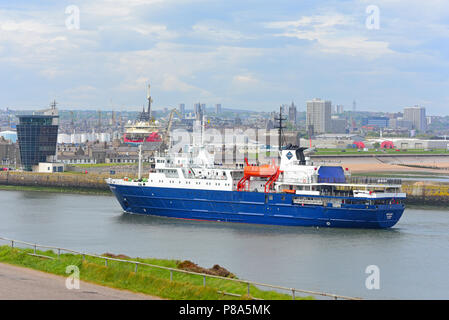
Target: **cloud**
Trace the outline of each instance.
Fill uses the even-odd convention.
[[[356,36],[352,37],[347,37],[339,39],[335,39],[329,38],[317,40],[322,46],[322,51],[330,53],[344,54],[348,55],[357,56],[361,56],[369,58],[377,58],[384,55],[388,54],[392,54],[395,52],[389,48],[389,43],[384,41],[375,41],[368,39],[364,37],[359,37]]]
[[[136,91],[141,90],[143,91],[148,85],[150,81],[151,80],[147,77],[141,76],[132,81],[128,81],[122,82],[118,88],[118,90],[123,91]]]
[[[260,50],[240,47],[222,46],[218,47],[210,46],[196,46],[167,43],[160,43],[150,50],[116,53],[112,59],[117,66],[115,72],[122,75],[123,79],[118,88],[127,91],[140,91],[145,89],[144,83],[151,82],[155,89],[164,92],[173,92],[195,98],[210,99],[217,97],[217,93],[212,92],[208,87],[214,88],[213,84],[227,85],[222,82],[232,77],[243,69],[245,63],[261,54]],[[243,76],[235,80],[244,80]]]
[[[90,93],[97,91],[97,88],[94,87],[89,85],[84,85],[73,88],[70,88],[64,91],[66,93],[71,94]]]
[[[151,82],[158,105],[201,100],[230,105],[272,108],[281,101],[294,99],[303,100],[310,96],[326,96],[339,103],[353,100],[356,91],[365,99],[391,105],[425,98],[443,106],[449,71],[447,43],[449,6],[446,1],[431,0],[427,2],[417,1],[380,0],[375,2],[380,8],[381,30],[367,30],[365,26],[366,6],[373,3],[368,0],[348,0],[336,5],[333,0],[307,5],[299,1],[265,2],[255,6],[233,0],[226,1],[188,0],[81,0],[76,2],[80,9],[81,30],[68,31],[65,26],[65,8],[61,3],[35,6],[29,3],[17,8],[14,3],[0,10],[0,67],[7,71],[0,76],[4,80],[1,95],[4,101],[16,104],[17,96],[35,100],[40,104],[55,94],[63,103],[61,94],[90,106],[95,104],[106,105],[112,97],[115,102],[140,104],[145,97],[146,85]],[[25,89],[35,91],[15,94],[25,79],[32,84]],[[372,97],[373,93],[387,92],[396,98]],[[24,100],[26,105],[34,103]]]
[[[86,14],[100,18],[119,18],[132,19],[132,16],[139,7],[146,6],[155,6],[171,2],[170,0],[99,0],[95,1],[86,1],[80,5],[81,14]]]
[[[282,29],[291,28],[295,29],[300,28],[307,28],[320,29],[324,30],[330,27],[345,25],[350,25],[353,23],[353,19],[347,16],[336,13],[338,14],[325,15],[304,16],[297,20],[279,21],[271,22],[264,24],[269,28]]]
[[[266,28],[273,29],[281,29],[281,33],[274,34],[275,36],[282,37],[297,38],[297,39],[310,41],[314,44],[314,48],[322,52],[355,56],[359,56],[371,59],[380,57],[380,56],[393,53],[387,41],[376,41],[360,35],[360,28],[356,28],[356,21],[354,17],[349,16],[338,13],[335,14],[304,16],[297,20],[281,21],[270,22],[265,24]]]
[[[233,77],[233,82],[238,85],[256,85],[260,83],[260,81],[256,79],[253,75],[249,75],[247,74],[245,75],[237,75]]]
[[[128,29],[136,32],[142,35],[146,36],[150,36],[157,39],[171,39],[176,38],[177,34],[168,30],[167,26],[160,24],[139,23],[141,24],[133,25],[129,26]]]
[[[162,90],[169,92],[178,92],[180,91],[184,93],[192,93],[198,96],[200,99],[213,97],[213,94],[210,92],[201,88],[194,86],[183,81],[176,77],[177,76],[165,74],[163,77],[163,80],[160,86]]]
[[[234,30],[227,29],[217,26],[217,22],[202,22],[192,25],[193,35],[199,37],[203,39],[212,40],[216,42],[231,41],[237,41],[247,39],[252,38],[238,31]]]
[[[98,90],[96,87],[88,85],[82,85],[77,87],[69,88],[63,91],[64,99],[67,101],[71,101],[71,103],[82,102],[88,100],[92,100],[97,94],[98,96]]]
[[[102,19],[106,18],[109,19],[132,21],[141,15],[142,11],[148,10],[155,11],[169,7],[174,7],[180,5],[187,5],[199,2],[206,2],[209,0],[98,0],[94,1],[88,0],[83,0],[80,5],[81,13],[97,18]]]

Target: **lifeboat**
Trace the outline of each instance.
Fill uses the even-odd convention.
[[[244,174],[245,176],[258,177],[265,177],[267,178],[273,176],[276,172],[278,168],[278,167],[273,165],[269,165],[253,166],[252,165],[244,167]]]
[[[244,168],[244,176],[251,177],[263,177],[267,178],[273,176],[278,171],[279,167],[275,165],[274,161],[274,159],[272,164],[263,165],[259,166],[249,164],[247,158],[245,158],[246,165]]]
[[[265,192],[269,191],[272,187],[273,183],[278,179],[280,173],[279,166],[276,166],[273,159],[273,163],[269,165],[265,165],[257,166],[248,164],[248,160],[245,158],[246,165],[244,168],[244,175],[242,179],[238,182],[237,186],[237,190],[240,191],[249,190],[249,185],[251,177],[256,177],[269,178],[265,185]]]

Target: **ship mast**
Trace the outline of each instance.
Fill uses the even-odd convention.
[[[148,84],[147,98],[148,102],[148,112],[147,110],[148,119],[151,120],[151,107],[152,99],[150,93],[150,84]]]
[[[138,146],[138,157],[139,155],[138,162],[138,179],[140,182],[141,177],[142,165],[142,144],[141,142]]]
[[[287,118],[283,118],[282,115],[282,106],[280,106],[279,117],[279,118],[274,117],[275,121],[279,121],[279,126],[275,128],[279,129],[278,130],[278,150],[279,148],[278,157],[279,162],[280,164],[281,156],[281,151],[283,143],[283,137],[282,135],[283,131],[281,131],[285,128],[282,123]]]

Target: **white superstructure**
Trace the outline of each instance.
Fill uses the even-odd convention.
[[[401,183],[385,179],[369,178],[351,178],[349,171],[340,167],[318,166],[312,164],[309,159],[295,149],[282,150],[280,165],[272,168],[277,172],[271,176],[252,176],[246,179],[246,183],[240,184],[247,174],[246,170],[223,167],[214,165],[212,156],[200,147],[190,154],[178,154],[167,157],[155,157],[155,166],[149,173],[147,178],[141,179],[107,179],[108,184],[133,185],[148,187],[198,189],[220,191],[237,191],[291,193],[307,196],[354,197],[362,197],[374,199],[385,198],[405,198],[405,194],[400,192]],[[327,178],[324,172],[329,171],[338,173],[337,177]],[[250,169],[259,167],[249,165]]]

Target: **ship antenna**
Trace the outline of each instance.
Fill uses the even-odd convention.
[[[278,146],[279,150],[278,159],[280,163],[282,144],[283,146],[283,131],[282,131],[285,127],[283,126],[282,121],[286,120],[286,118],[283,118],[282,115],[282,106],[280,106],[279,118],[276,118],[275,116],[275,121],[279,121],[279,126],[275,128],[278,128]]]

